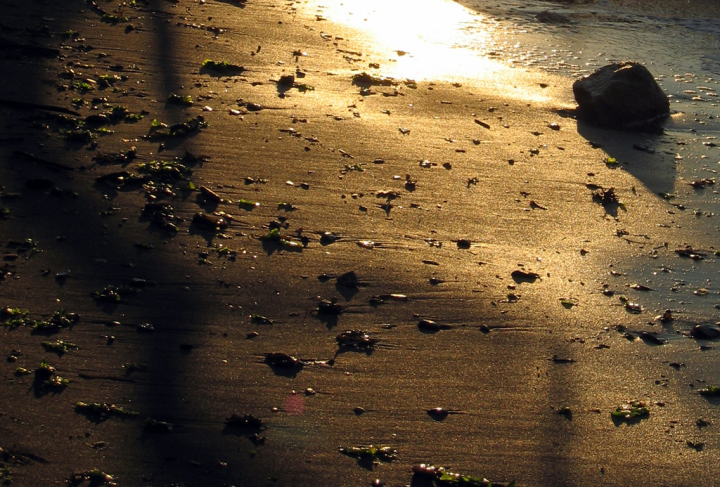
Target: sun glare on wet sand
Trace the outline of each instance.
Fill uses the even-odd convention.
[[[331,22],[342,23],[367,35],[363,41],[372,43],[374,48],[387,56],[389,62],[380,63],[380,74],[391,77],[411,79],[417,81],[458,81],[481,85],[492,84],[494,89],[513,97],[530,101],[546,101],[548,93],[528,89],[527,73],[502,63],[489,56],[500,33],[495,31],[495,21],[449,0],[348,0],[342,2],[329,2],[321,0],[313,0],[310,5],[316,15]]]

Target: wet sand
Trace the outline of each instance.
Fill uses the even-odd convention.
[[[714,235],[697,229],[688,212],[672,212],[657,193],[676,184],[673,160],[631,150],[637,138],[580,127],[572,117],[571,80],[542,73],[506,71],[472,82],[397,79],[392,86],[357,86],[352,77],[364,71],[381,74],[390,54],[349,28],[280,2],[163,2],[156,0],[117,12],[115,2],[99,7],[130,22],[101,22],[101,13],[83,1],[46,6],[41,13],[8,6],[1,37],[18,44],[59,49],[59,54],[14,46],[1,54],[0,98],[66,108],[86,117],[122,105],[143,120],[116,120],[92,144],[63,140],[60,131],[69,127],[46,111],[1,107],[0,166],[4,278],[0,283],[0,305],[28,310],[32,319],[47,319],[59,308],[82,315],[77,323],[48,336],[24,326],[3,328],[4,367],[0,398],[0,445],[14,485],[53,485],[95,468],[116,477],[117,485],[368,485],[377,477],[388,485],[427,485],[410,468],[422,462],[521,486],[713,484],[718,457],[717,406],[696,391],[718,381],[717,350],[681,335],[697,323],[697,315],[678,313],[671,323],[653,321],[665,307],[647,304],[649,291],[633,290],[627,275],[656,257],[671,266],[691,264],[673,252],[690,244],[707,256],[691,265],[714,267]],[[185,157],[186,151],[201,157],[181,179],[152,175],[154,186],[169,183],[168,191],[96,181],[98,177],[123,170],[143,176],[140,164]],[[338,448],[370,444],[398,449],[395,461],[370,466],[338,452]],[[200,115],[209,125],[186,136],[147,139],[153,119],[172,125]],[[630,424],[613,421],[610,412],[634,398],[648,403],[650,417]],[[364,330],[380,341],[371,351],[337,347],[336,335],[346,330]],[[76,402],[114,404],[140,413],[131,417],[87,415],[76,411]],[[44,358],[70,383],[65,388],[48,388],[33,372]],[[196,212],[224,211],[234,217],[221,232],[192,222]],[[307,362],[302,369],[272,368],[264,362],[266,353],[287,353]],[[233,413],[256,415],[266,425],[259,430],[228,427],[224,421]],[[244,66],[242,74],[223,75],[201,68],[205,58]],[[98,163],[93,156],[128,150],[135,145],[138,158],[121,164]],[[591,197],[595,187],[614,188],[624,205],[601,206]],[[156,222],[143,210],[148,202],[172,204],[174,218]],[[117,302],[95,300],[91,294],[110,285],[133,288]],[[128,77],[82,94],[84,80],[106,74]],[[42,342],[63,340],[79,347],[60,356],[44,349]],[[263,240],[273,226],[301,248]],[[322,299],[336,299],[340,315],[317,313]],[[192,107],[165,103],[170,93],[192,96]],[[306,74],[290,89],[276,82],[297,70]],[[340,286],[337,277],[353,270],[359,286]],[[215,203],[187,183],[210,189],[226,201]],[[438,421],[425,412],[437,406],[455,412]],[[620,296],[644,306],[642,314],[629,313]],[[448,326],[434,333],[418,326],[422,319]],[[637,338],[644,331],[669,341],[665,346]],[[337,242],[321,240],[322,232],[334,232]],[[146,418],[172,424],[149,427]],[[518,270],[538,276],[519,279]],[[616,156],[622,167],[604,162]]]

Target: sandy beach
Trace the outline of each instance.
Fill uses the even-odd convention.
[[[151,0],[128,3],[73,1],[8,6],[0,24],[0,231],[3,253],[0,294],[3,365],[0,369],[0,484],[16,486],[77,485],[160,486],[367,486],[377,479],[387,486],[431,486],[434,482],[411,471],[421,463],[516,486],[714,485],[720,449],[718,400],[697,391],[720,383],[717,346],[686,336],[696,326],[717,322],[717,224],[698,225],[698,215],[677,208],[665,195],[699,192],[676,176],[684,117],[672,117],[666,135],[624,134],[591,128],[575,121],[571,79],[485,59],[472,77],[438,76],[404,45],[390,45],[309,5],[275,1]],[[355,458],[338,450],[372,445],[397,450],[393,458]],[[650,411],[630,420],[610,414],[632,400]],[[373,340],[358,342],[341,333],[361,330]],[[602,203],[598,196],[612,188],[618,201]],[[656,319],[670,307],[673,319]],[[632,148],[647,143],[653,152]]]

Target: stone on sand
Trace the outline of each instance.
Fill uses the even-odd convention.
[[[646,67],[634,62],[623,62],[602,67],[590,75],[573,83],[573,92],[579,107],[579,114],[582,119],[591,125],[623,130],[639,130],[658,127],[661,120],[669,115],[669,100]]]

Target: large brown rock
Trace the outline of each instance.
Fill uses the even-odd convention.
[[[623,62],[602,67],[592,74],[573,83],[573,92],[579,107],[579,116],[590,125],[626,130],[639,130],[659,127],[662,120],[669,115],[669,100],[648,70],[643,66],[634,62]]]

